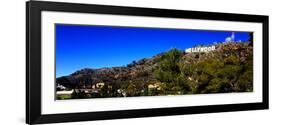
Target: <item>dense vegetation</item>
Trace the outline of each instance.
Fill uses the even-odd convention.
[[[126,66],[109,68],[93,69],[83,69],[68,76],[57,78],[57,84],[60,84],[64,86],[68,89],[75,89],[70,98],[89,98],[112,97],[148,96],[161,95],[170,95],[193,94],[216,93],[243,92],[249,92],[253,91],[253,48],[251,44],[247,42],[229,42],[225,43],[216,44],[216,50],[204,53],[185,53],[184,51],[173,48],[167,52],[162,53],[150,58],[143,59],[138,61],[134,61]],[[86,92],[87,89],[93,90],[93,86],[96,86],[97,83],[105,83],[100,88],[95,87],[94,92]]]

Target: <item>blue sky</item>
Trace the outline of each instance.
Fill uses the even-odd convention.
[[[79,25],[56,24],[56,77],[68,75],[83,68],[98,68],[120,66],[125,66],[135,60],[139,60],[143,58],[149,58],[157,54],[173,48],[184,50],[199,44],[211,44],[215,42],[220,42],[225,41],[225,38],[231,36],[232,31],[213,31],[201,30],[173,29],[126,27],[97,26]],[[235,32],[235,41],[241,40],[244,41],[248,40],[249,33],[245,32]]]

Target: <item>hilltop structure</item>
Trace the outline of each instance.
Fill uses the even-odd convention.
[[[226,42],[235,42],[235,33],[233,31],[231,36],[226,38],[225,41]]]

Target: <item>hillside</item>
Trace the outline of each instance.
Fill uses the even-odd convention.
[[[120,67],[93,69],[88,68],[82,69],[73,73],[68,76],[64,76],[56,79],[56,83],[64,86],[68,89],[73,89],[80,90],[74,92],[72,98],[83,98],[106,97],[139,96],[167,95],[188,94],[215,93],[238,92],[248,92],[253,91],[253,46],[247,42],[224,42],[226,43],[215,44],[216,49],[214,51],[202,53],[187,53],[181,50],[173,49],[150,58],[147,58],[136,61],[134,61],[126,66]],[[91,92],[83,92],[88,89],[93,90],[96,90]],[[96,86],[101,84],[103,86]]]

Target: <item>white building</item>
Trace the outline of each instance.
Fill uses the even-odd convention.
[[[59,95],[69,95],[73,93],[75,91],[73,89],[69,91],[57,91],[56,94]]]
[[[64,90],[67,88],[62,85],[58,84],[57,87],[57,89]]]

